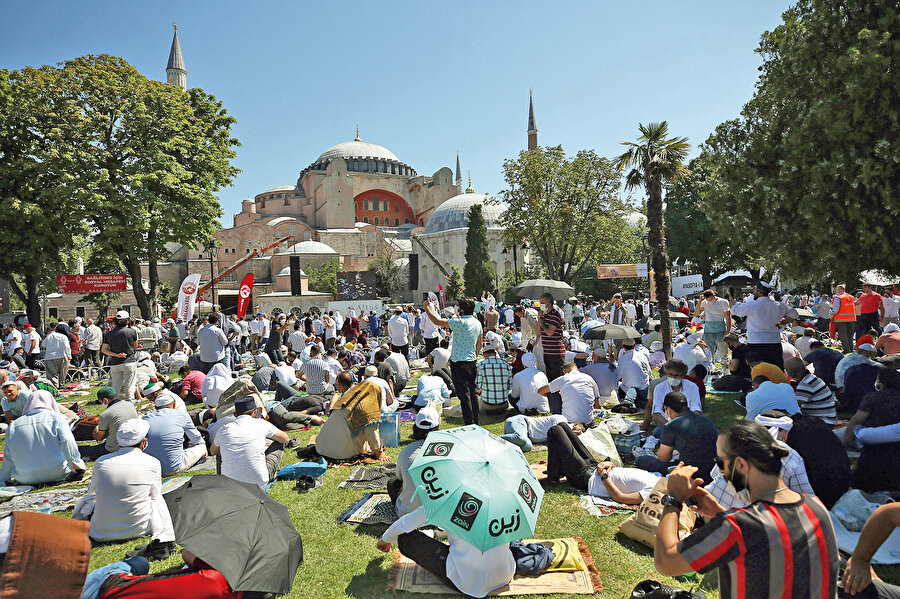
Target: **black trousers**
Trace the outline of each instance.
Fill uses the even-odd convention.
[[[548,381],[551,381],[562,376],[563,356],[543,356]],[[551,414],[561,414],[562,410],[562,402],[560,393],[554,392],[547,395]]]
[[[875,329],[880,336],[881,331],[880,320],[880,313],[876,311],[874,312],[862,313],[858,316],[857,323],[857,339],[861,336],[867,334],[870,329]]]
[[[460,399],[464,422],[466,424],[479,424],[479,398],[475,392],[476,370],[476,363],[473,361],[450,362],[451,374],[457,395]]]
[[[747,361],[751,362],[756,360],[769,363],[776,365],[780,369],[784,370],[784,363],[781,343],[747,343]]]
[[[568,425],[563,423],[554,426],[549,430],[546,443],[548,448],[547,471],[549,479],[558,479],[565,476],[569,485],[585,491],[588,487],[588,481],[596,468],[597,462]]]
[[[456,586],[446,575],[446,564],[450,546],[431,537],[418,530],[412,532],[401,534],[398,538],[398,548],[401,553],[437,577],[450,588],[458,591]]]
[[[391,347],[391,351],[394,352],[401,353],[408,362],[409,342],[405,345],[400,346],[394,345],[392,342]]]
[[[402,491],[403,483],[402,479],[397,477],[392,477],[387,483],[386,489],[388,493],[391,503],[395,505],[398,498]]]
[[[430,339],[428,338],[424,338],[425,354],[427,357],[432,351],[438,347],[439,337],[435,337]]]

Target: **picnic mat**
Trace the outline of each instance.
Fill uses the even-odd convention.
[[[625,512],[637,512],[640,506],[623,504],[607,499],[590,495],[586,493],[580,493],[579,501],[580,505],[592,515],[600,517]]]
[[[518,575],[507,585],[491,592],[489,596],[506,596],[532,594],[590,594],[602,592],[603,588],[598,571],[588,548],[580,537],[574,537],[588,570],[570,572],[546,572],[538,576],[524,576]],[[450,589],[432,574],[395,550],[395,561],[388,574],[388,591],[405,591],[417,593],[442,594],[460,594]]]
[[[210,470],[216,471],[216,460],[215,456],[209,456],[202,460],[184,472],[188,472],[189,473]]]
[[[383,490],[387,488],[388,481],[396,475],[396,464],[384,464],[370,467],[357,466],[346,480],[339,484],[337,488],[346,489],[364,489]]]
[[[367,493],[357,502],[341,514],[338,518],[338,523],[363,524],[371,525],[380,524],[392,524],[397,518],[393,505],[387,493],[377,492],[375,493]]]
[[[0,518],[4,518],[14,511],[23,511],[36,512],[45,511],[49,507],[49,512],[58,512],[73,509],[77,500],[84,496],[88,492],[86,488],[43,491],[28,493],[16,496],[4,503],[0,504]]]

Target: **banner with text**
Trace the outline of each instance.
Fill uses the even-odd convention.
[[[83,275],[57,275],[58,293],[87,293],[120,292],[125,291],[127,286],[126,274],[87,274]]]
[[[239,288],[237,312],[237,317],[240,319],[244,318],[250,303],[250,297],[252,293],[254,278],[253,273],[248,273],[243,279]]]
[[[194,303],[200,283],[201,275],[197,273],[188,276],[184,279],[179,289],[179,293],[177,309],[177,318],[187,323],[192,317],[194,313]]]
[[[677,298],[685,297],[689,295],[701,293],[704,289],[702,275],[698,274],[694,275],[678,276],[671,278],[671,295]]]
[[[607,264],[607,265],[597,265],[597,275],[598,279],[605,279],[647,277],[648,273],[647,264]]]

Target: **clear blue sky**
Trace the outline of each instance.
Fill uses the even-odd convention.
[[[243,170],[231,187],[220,191],[226,227],[243,199],[275,186],[295,183],[299,172],[333,144],[353,139],[358,122],[362,139],[387,147],[421,174],[430,175],[444,165],[453,168],[459,150],[464,174],[470,170],[476,191],[497,194],[504,186],[501,164],[525,147],[528,91],[533,88],[540,145],[562,145],[569,154],[588,147],[607,157],[621,152],[619,142],[636,138],[638,122],[669,120],[671,133],[689,137],[693,154],[718,123],[734,117],[753,92],[761,59],[755,52],[761,32],[777,27],[788,0],[655,2],[477,2],[468,0],[445,2],[224,2],[98,2],[6,2],[5,6],[0,67],[13,69],[53,63],[89,53],[121,55],[149,78],[162,80],[172,37],[171,21],[177,21],[190,87],[199,86],[218,97],[238,122],[233,131],[242,144],[235,163]]]

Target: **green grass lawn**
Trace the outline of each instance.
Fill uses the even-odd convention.
[[[376,549],[376,540],[386,527],[337,524],[337,516],[364,495],[365,491],[337,489],[337,485],[350,475],[352,467],[331,468],[323,477],[324,486],[303,494],[294,491],[292,481],[276,482],[269,495],[289,508],[292,521],[302,536],[304,544],[304,561],[297,573],[292,591],[286,597],[341,597],[376,598],[414,594],[386,592],[387,576],[393,558]],[[545,494],[535,537],[542,538],[582,536],[588,545],[599,570],[604,589],[598,596],[606,598],[628,597],[636,582],[649,578],[688,588],[697,583],[709,597],[717,597],[715,573],[682,582],[658,575],[654,569],[652,551],[619,533],[617,527],[628,515],[622,514],[598,518],[590,515],[578,505],[578,496],[573,489],[562,486],[549,488]],[[90,569],[123,559],[125,551],[148,539],[137,539],[122,543],[110,543],[93,547]],[[743,412],[731,399],[708,396],[707,413],[719,427],[741,417]],[[877,568],[882,577],[895,583],[900,582],[900,566]],[[180,557],[175,556],[164,562],[152,562],[150,571],[155,572],[181,565]],[[500,435],[504,426],[500,418],[482,417],[482,426]],[[401,447],[387,449],[394,459],[403,446],[411,440],[411,424],[403,424]],[[320,429],[314,427],[308,431],[290,434],[304,443]],[[546,460],[546,452],[530,452],[527,456],[531,462]],[[286,450],[281,465],[297,461],[294,450]],[[462,421],[447,418],[443,423],[444,428],[461,425]],[[88,406],[89,412],[99,412],[99,406]],[[85,400],[94,399],[95,390]]]

